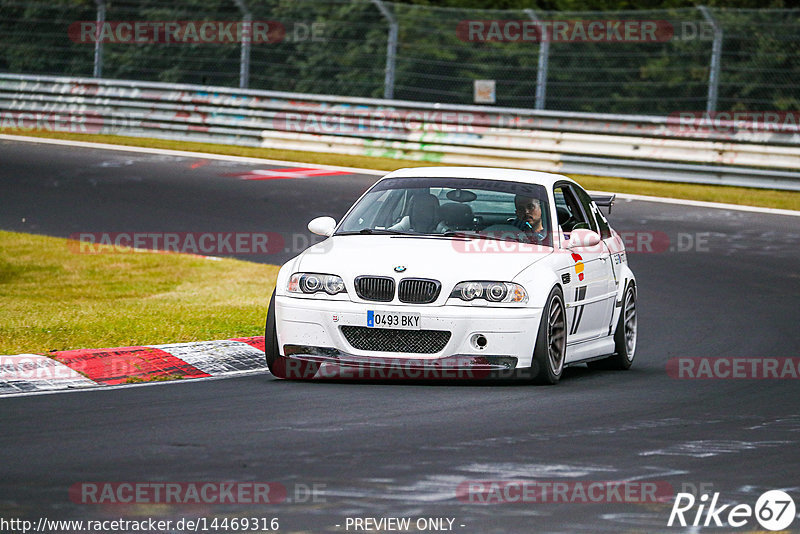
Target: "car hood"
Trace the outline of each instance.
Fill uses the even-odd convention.
[[[441,281],[444,290],[449,290],[458,282],[468,280],[487,280],[512,281],[522,270],[552,253],[552,248],[494,240],[413,236],[359,235],[335,236],[313,246],[302,253],[296,266],[296,271],[335,274],[343,277],[349,291],[356,276],[365,275],[389,276],[398,281],[403,278],[430,278]],[[406,268],[401,272],[395,272],[400,267]]]

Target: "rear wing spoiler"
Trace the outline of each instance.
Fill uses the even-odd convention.
[[[607,195],[598,194],[589,195],[598,207],[604,207],[608,208],[608,213],[611,214],[611,209],[614,203],[616,195],[615,194]]]

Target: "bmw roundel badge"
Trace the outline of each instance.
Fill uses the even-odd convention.
[[[397,265],[399,266],[394,267],[394,271],[400,273],[404,272],[406,271],[406,267],[402,265]]]

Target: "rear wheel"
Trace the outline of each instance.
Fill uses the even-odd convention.
[[[265,357],[267,365],[270,371],[276,378],[288,379],[310,379],[316,374],[317,366],[311,363],[298,360],[292,360],[280,355],[277,334],[275,314],[275,291],[273,291],[268,310],[265,328]]]
[[[607,358],[587,363],[590,369],[626,370],[631,367],[634,359],[637,341],[636,287],[632,281],[627,287],[623,297],[621,310],[614,336],[615,346],[615,354]]]
[[[565,307],[561,288],[554,287],[548,297],[541,319],[532,363],[533,381],[540,384],[556,384],[560,379],[563,373],[565,360],[567,336]]]

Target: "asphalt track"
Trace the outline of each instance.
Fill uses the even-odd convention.
[[[454,532],[603,532],[682,531],[666,526],[672,503],[537,503],[475,504],[456,498],[458,484],[476,480],[604,481],[643,480],[669,484],[675,490],[698,488],[720,493],[719,502],[753,504],[764,490],[783,488],[800,504],[800,401],[798,380],[692,380],[671,378],[665,369],[669,359],[682,356],[796,357],[800,343],[797,313],[800,300],[800,218],[636,201],[618,202],[609,218],[617,230],[655,233],[669,241],[662,251],[630,253],[630,263],[639,280],[639,345],[635,365],[629,372],[596,372],[580,367],[570,369],[556,387],[475,384],[295,383],[275,380],[268,375],[0,399],[0,518],[279,517],[281,532],[343,532],[348,517],[452,517]],[[339,216],[376,177],[340,175],[303,179],[248,181],[225,175],[267,166],[1,141],[0,150],[0,229],[64,236],[83,231],[269,231],[308,237],[304,224],[315,215]],[[270,505],[95,505],[71,503],[67,488],[83,481],[144,482],[233,481],[278,482],[288,488],[290,502]],[[278,263],[293,253],[286,251],[244,259]],[[317,484],[314,499],[296,499],[294,493]],[[743,531],[761,528],[752,518]]]

